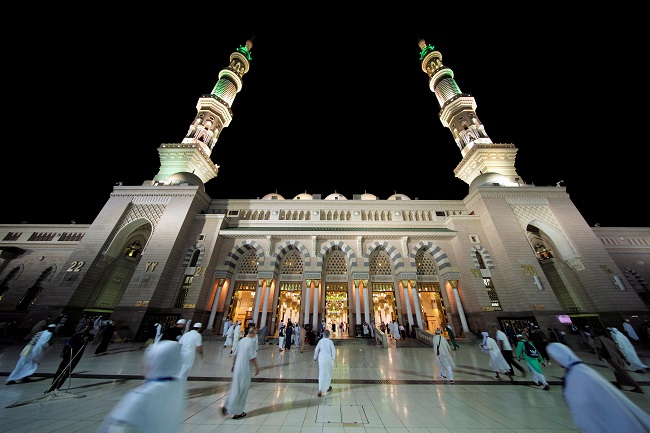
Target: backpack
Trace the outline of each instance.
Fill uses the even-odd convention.
[[[524,352],[528,357],[533,358],[539,358],[539,354],[536,348],[528,341],[524,341]]]

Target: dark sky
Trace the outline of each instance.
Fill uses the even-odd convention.
[[[641,73],[642,38],[628,18],[624,22],[604,11],[591,20],[533,14],[517,19],[495,16],[492,21],[430,19],[404,27],[380,22],[355,26],[345,20],[295,25],[292,21],[263,26],[245,25],[193,27],[190,20],[95,22],[42,23],[15,34],[5,56],[3,171],[6,179],[0,191],[0,223],[91,223],[108,199],[115,182],[138,186],[156,175],[159,168],[158,145],[181,142],[194,117],[198,98],[210,92],[233,51],[253,36],[251,68],[233,105],[233,120],[217,142],[211,159],[220,166],[219,175],[205,185],[211,198],[253,199],[276,191],[288,200],[303,192],[326,196],[336,191],[348,197],[367,192],[384,199],[397,192],[414,199],[461,200],[467,195],[468,185],[453,175],[461,156],[449,130],[438,119],[439,105],[420,66],[418,36],[437,47],[461,90],[476,97],[478,115],[493,143],[513,143],[518,149],[515,167],[525,183],[544,186],[561,181],[590,226],[647,226],[644,180],[647,169],[645,98],[646,79]],[[618,33],[607,33],[614,23],[621,29]]]

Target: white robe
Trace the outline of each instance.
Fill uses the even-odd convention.
[[[563,397],[571,413],[575,425],[583,432],[596,433],[627,432],[650,432],[650,415],[644,411],[618,389],[600,373],[586,364],[566,345],[559,343],[549,343],[546,348],[548,354],[557,364],[568,370],[564,375]]]
[[[156,329],[156,334],[154,338],[154,343],[155,343],[159,342],[162,336],[162,326],[161,324],[157,324]]]
[[[440,366],[440,373],[443,377],[445,372],[448,373],[446,377],[450,380],[454,380],[453,375],[453,371],[452,369],[456,366],[454,361],[450,352],[450,347],[447,340],[442,335],[436,334],[433,338],[433,344],[434,354],[436,354],[435,363]],[[437,349],[439,349],[440,354],[437,356]]]
[[[237,323],[237,324],[233,326],[232,347],[233,354],[235,351],[240,341],[241,335],[241,323]]]
[[[222,335],[224,338],[227,337],[229,331],[232,324],[233,323],[229,320],[227,320],[224,324],[223,333]]]
[[[642,362],[632,344],[626,336],[615,328],[611,328],[610,332],[613,340],[614,340],[619,348],[623,353],[627,359],[630,363],[630,369],[634,371],[646,369],[650,367]]]
[[[235,327],[233,323],[229,328],[227,333],[226,340],[224,344],[224,347],[233,345],[233,335]]]
[[[34,336],[27,346],[33,346],[27,355],[21,355],[13,371],[6,379],[7,382],[19,380],[32,375],[37,370],[45,350],[49,345],[52,334],[49,329],[55,329],[53,328],[48,328],[48,330],[41,331]]]
[[[231,386],[224,405],[228,413],[238,415],[244,412],[246,401],[252,378],[253,366],[251,360],[257,357],[257,338],[244,337],[239,343],[234,354],[236,356]]]
[[[631,338],[636,341],[639,341],[639,338],[636,332],[632,326],[629,322],[624,322],[623,325],[624,330],[628,335]]]
[[[97,433],[123,433],[127,432],[150,433],[177,433],[182,431],[181,424],[185,417],[186,408],[184,386],[185,382],[176,377],[181,364],[180,346],[177,341],[162,340],[159,342],[148,346],[144,354],[145,376],[146,380],[143,384],[126,394],[112,409],[100,425]]]
[[[202,346],[202,335],[195,329],[193,329],[188,332],[183,334],[179,342],[181,346],[181,355],[182,361],[179,373],[178,374],[180,379],[186,380],[195,361],[197,348],[198,347]]]
[[[489,366],[496,372],[505,373],[510,371],[510,367],[508,363],[503,356],[500,349],[498,345],[494,339],[488,336],[484,336],[484,340],[481,344],[481,348],[484,353],[488,353],[490,357]]]
[[[397,322],[393,322],[391,331],[392,335],[395,339],[400,339],[401,337],[399,329],[399,326]]]
[[[331,384],[334,361],[336,352],[335,347],[330,338],[322,338],[316,346],[314,354],[314,360],[317,360],[319,369],[318,377],[319,391],[322,393],[326,393]]]

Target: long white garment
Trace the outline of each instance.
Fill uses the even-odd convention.
[[[177,341],[163,340],[159,342],[148,346],[144,355],[144,373],[146,380],[143,384],[126,394],[112,409],[100,425],[97,433],[123,433],[127,432],[150,433],[178,433],[182,431],[181,424],[184,419],[186,406],[185,401],[184,387],[185,382],[178,379],[177,374],[181,364],[180,346]]]
[[[227,320],[224,324],[223,332],[222,336],[225,337],[227,337],[229,331],[232,323],[230,320]]]
[[[195,361],[197,348],[198,347],[202,346],[202,335],[195,329],[193,329],[183,335],[179,341],[181,348],[181,355],[182,361],[179,373],[178,374],[180,379],[186,380]]]
[[[224,342],[224,347],[233,345],[233,338],[234,328],[235,328],[234,324],[231,324],[229,327],[227,334],[225,344]]]
[[[632,344],[627,337],[616,328],[612,327],[613,328],[609,328],[612,338],[630,363],[630,369],[634,371],[646,369],[650,367],[642,362]]]
[[[627,322],[623,322],[623,326],[624,330],[628,335],[631,338],[636,341],[639,341],[639,338],[636,332],[630,323],[626,321]]]
[[[319,391],[323,394],[327,392],[331,384],[334,361],[336,352],[335,347],[330,338],[323,337],[316,346],[313,359],[318,361],[319,370],[318,377]]]
[[[155,343],[159,342],[162,336],[162,326],[159,322],[157,325],[156,323],[156,334],[154,339],[154,343]]]
[[[455,363],[450,352],[450,347],[446,339],[442,335],[436,334],[433,338],[433,348],[435,356],[435,363],[440,366],[440,375],[444,377],[446,372],[446,378],[453,381],[453,368],[455,367]],[[436,353],[439,349],[439,355]]]
[[[484,339],[480,346],[484,353],[488,353],[490,358],[489,365],[495,372],[505,373],[510,371],[510,367],[508,363],[503,356],[500,349],[498,345],[494,339],[488,336],[486,332],[482,333]]]
[[[228,413],[238,415],[244,412],[247,397],[250,387],[253,369],[252,359],[256,358],[257,352],[257,338],[244,337],[239,343],[234,354],[236,356],[235,361],[231,386],[224,405]]]
[[[7,382],[19,380],[32,375],[37,370],[45,350],[48,346],[52,335],[51,329],[55,328],[47,328],[49,329],[37,333],[28,344],[33,346],[27,355],[21,355],[13,371],[6,379]]]
[[[241,323],[236,323],[233,327],[232,348],[233,354],[235,351],[240,341],[241,333]]]
[[[399,326],[397,322],[393,322],[392,334],[395,339],[400,339],[401,337],[399,330]]]
[[[573,420],[577,427],[584,433],[639,432],[650,432],[650,416],[626,396],[601,374],[586,364],[566,345],[559,343],[549,343],[546,348],[549,355],[555,362],[566,369],[564,377],[563,397],[572,415]]]

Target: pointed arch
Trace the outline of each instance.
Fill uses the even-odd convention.
[[[415,268],[415,259],[417,252],[421,249],[425,250],[432,255],[435,261],[439,271],[451,266],[448,256],[442,249],[441,247],[437,245],[430,241],[421,241],[413,246],[411,250],[411,255],[410,259],[411,267]]]
[[[272,258],[274,265],[276,274],[279,270],[279,266],[282,258],[289,250],[296,249],[302,254],[304,262],[304,267],[307,268],[310,266],[310,258],[308,250],[301,242],[297,241],[287,241],[278,245],[275,252],[272,254]]]
[[[490,255],[488,251],[482,246],[473,246],[470,250],[471,257],[476,269],[481,269],[480,263],[476,256],[476,252],[480,253],[483,259],[486,269],[490,269],[490,270],[494,269],[494,265]]]
[[[351,269],[357,267],[357,259],[355,254],[352,248],[346,243],[342,241],[330,241],[322,245],[319,253],[318,253],[316,265],[318,269],[322,268],[324,259],[328,252],[332,250],[339,250],[343,252],[346,256]]]
[[[533,226],[544,232],[549,237],[553,243],[556,251],[562,258],[565,262],[570,262],[581,259],[562,231],[558,229],[546,222],[538,219],[533,219],[527,224]]]
[[[242,240],[239,244],[235,245],[231,251],[227,254],[227,258],[224,262],[224,266],[226,266],[230,272],[234,272],[239,261],[244,254],[251,249],[255,250],[258,258],[259,263],[264,263],[264,253],[263,249],[260,244],[253,240]]]
[[[367,270],[370,264],[369,262],[371,253],[375,250],[379,248],[384,250],[390,257],[394,267],[395,272],[404,267],[403,259],[397,248],[393,245],[385,241],[377,241],[368,245],[364,253],[363,260],[363,265]]]

